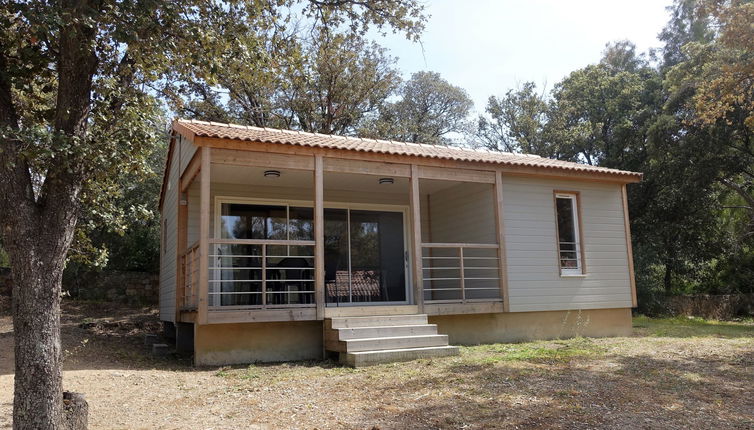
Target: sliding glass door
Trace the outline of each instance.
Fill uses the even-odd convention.
[[[325,209],[324,215],[325,227],[325,278],[326,300],[329,306],[391,302],[400,303],[407,303],[406,264],[406,255],[404,239],[403,212],[345,209]]]

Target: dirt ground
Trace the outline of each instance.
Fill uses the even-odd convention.
[[[131,308],[120,305],[64,303],[63,336],[65,355],[64,388],[85,393],[90,406],[90,429],[426,429],[549,428],[754,429],[754,322],[720,323],[686,319],[659,320],[636,318],[634,337],[602,339],[577,339],[517,344],[500,344],[463,348],[461,356],[356,369],[342,368],[330,362],[315,362],[194,369],[186,358],[151,358],[143,344],[143,334],[160,332],[154,308]],[[12,328],[7,302],[0,304],[0,428],[10,428],[13,383]]]

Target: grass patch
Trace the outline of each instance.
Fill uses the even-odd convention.
[[[468,364],[488,365],[503,361],[512,362],[518,361],[535,362],[568,362],[575,358],[595,358],[604,355],[605,349],[590,339],[584,338],[575,338],[566,340],[544,341],[510,344],[498,344],[482,345],[464,348],[464,355]]]
[[[633,325],[638,335],[660,337],[718,337],[727,338],[754,337],[754,322],[750,319],[739,321],[719,321],[693,317],[650,318],[645,316],[638,316],[633,319]]]

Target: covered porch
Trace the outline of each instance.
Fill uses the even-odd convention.
[[[181,172],[179,184],[177,239],[176,321],[203,324],[322,320],[335,317],[418,314],[439,315],[501,312],[506,310],[504,252],[502,237],[502,179],[500,171],[483,171],[414,164],[400,160],[385,161],[305,147],[281,152],[239,149],[226,139],[197,139],[191,144],[177,134]]]

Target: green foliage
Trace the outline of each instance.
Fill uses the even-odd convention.
[[[435,72],[417,72],[399,89],[399,101],[386,104],[380,108],[379,116],[362,130],[362,135],[415,143],[440,144],[447,144],[451,142],[451,135],[468,132],[469,124],[467,118],[473,106],[473,102],[463,88],[452,85]]]

